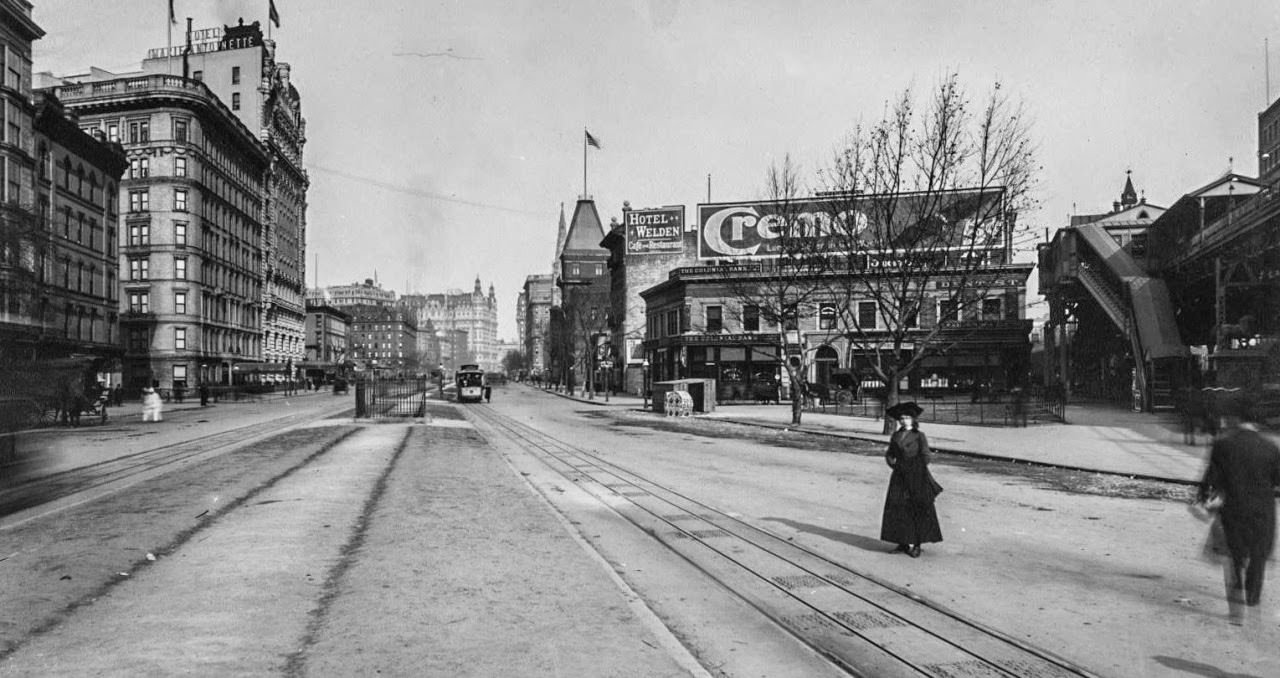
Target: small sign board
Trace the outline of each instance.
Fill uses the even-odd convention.
[[[684,226],[685,222],[684,205],[659,208],[632,210],[625,213],[624,218],[627,255],[682,253],[684,249]]]

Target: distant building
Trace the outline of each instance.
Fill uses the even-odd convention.
[[[152,75],[121,77],[95,68],[87,74],[62,78],[44,77],[54,85],[48,90],[79,117],[81,129],[123,144],[130,166],[119,187],[119,201],[126,210],[121,227],[121,323],[125,352],[123,363],[125,384],[131,391],[156,382],[166,388],[189,388],[200,382],[233,383],[256,371],[282,372],[254,364],[262,361],[263,233],[270,155],[254,129],[248,128],[205,84],[178,76]]]
[[[269,362],[301,361],[304,355],[304,320],[306,212],[309,179],[302,165],[307,127],[301,111],[301,96],[291,80],[291,65],[276,61],[276,43],[264,37],[258,22],[246,25],[242,18],[239,24],[195,31],[193,50],[185,61],[188,74],[208,87],[242,123],[265,143],[270,157],[270,171],[262,220],[261,247],[263,254],[263,358]],[[151,49],[142,64],[144,74],[183,75],[183,46]]]
[[[43,92],[36,102],[33,126],[36,155],[34,181],[36,213],[26,227],[5,233],[20,236],[18,247],[9,246],[27,277],[5,286],[11,302],[19,311],[27,309],[37,341],[26,346],[35,350],[32,357],[94,356],[99,372],[118,372],[120,368],[119,306],[117,230],[117,187],[127,162],[120,144],[108,144],[80,130],[53,95]],[[8,185],[10,218],[23,209],[18,197],[33,187]],[[15,172],[9,173],[15,180],[32,175]]]
[[[527,357],[530,371],[539,374],[548,368],[549,362],[547,343],[554,288],[552,275],[537,274],[527,276],[521,296],[524,300],[522,331],[520,338],[521,346]]]
[[[601,364],[615,357],[609,342],[609,279],[606,267],[610,252],[600,245],[605,235],[594,201],[582,198],[577,204],[559,255],[559,276],[554,283],[560,292],[560,304],[552,307],[549,333],[551,378],[573,386],[602,383]]]
[[[499,369],[501,356],[497,353],[497,302],[493,284],[489,286],[487,296],[482,290],[481,280],[477,275],[472,292],[450,290],[444,293],[402,295],[397,304],[399,308],[412,311],[419,326],[431,325],[444,343],[448,343],[453,348],[449,355],[456,359],[465,353],[468,359],[462,362],[474,362],[487,371]],[[466,332],[466,340],[460,344],[455,337],[458,331]],[[465,352],[459,349],[460,345],[466,345]]]
[[[324,289],[329,303],[338,308],[343,309],[354,306],[391,307],[395,304],[396,296],[394,291],[384,289],[373,279],[367,279],[361,283],[354,283],[346,285],[330,286]]]
[[[352,316],[329,305],[308,303],[306,309],[306,334],[307,340],[305,362],[302,366],[305,370],[308,377],[329,381],[334,377],[344,372],[345,364],[350,357],[349,346],[353,320]]]
[[[43,222],[48,220],[36,214],[32,168],[37,167],[32,146],[33,112],[31,106],[31,44],[45,33],[31,18],[31,3],[20,0],[0,3],[0,45],[6,57],[3,69],[4,87],[0,89],[0,104],[5,110],[5,124],[0,134],[5,143],[0,144],[0,202],[0,239],[4,256],[0,258],[0,358],[11,360],[31,360],[46,336],[60,329],[55,318],[46,317],[50,310],[42,307],[41,296],[46,286],[52,286],[53,273],[38,263],[39,253],[48,251],[52,244]]]
[[[408,376],[425,371],[417,354],[417,326],[411,314],[394,308],[367,307],[354,310],[349,343],[351,358],[358,370]]]
[[[648,209],[634,209],[629,202],[623,204],[622,223],[615,223],[600,244],[610,252],[608,264],[610,287],[610,336],[616,355],[614,382],[629,393],[640,395],[644,386],[644,352],[642,348],[646,330],[646,310],[640,292],[666,280],[670,271],[682,267],[698,265],[696,231],[686,229],[684,206],[670,206]]]
[[[1141,265],[1145,265],[1147,257],[1149,230],[1153,223],[1166,212],[1167,208],[1147,203],[1145,196],[1139,197],[1133,185],[1130,173],[1126,171],[1126,180],[1119,200],[1113,202],[1113,211],[1100,214],[1072,215],[1070,219],[1070,226],[1075,227],[1087,224],[1095,224],[1100,226],[1127,252]]]

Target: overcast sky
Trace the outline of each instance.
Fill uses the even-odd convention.
[[[514,303],[526,274],[550,272],[560,202],[569,213],[582,188],[582,130],[586,126],[604,147],[590,153],[589,188],[606,223],[628,199],[635,206],[686,204],[691,218],[711,175],[715,201],[757,198],[769,163],[788,152],[810,173],[824,164],[838,140],[858,122],[877,117],[885,100],[909,85],[926,88],[953,69],[975,95],[997,80],[1027,104],[1041,149],[1041,212],[1023,217],[1039,229],[1062,226],[1071,212],[1105,212],[1118,197],[1127,168],[1150,202],[1163,205],[1225,172],[1232,156],[1236,172],[1256,175],[1256,116],[1265,103],[1264,37],[1280,52],[1280,3],[1270,0],[1219,2],[1010,2],[609,0],[501,2],[489,0],[276,0],[283,26],[274,30],[279,59],[291,63],[308,123],[308,285],[343,283],[374,276],[396,292],[470,289],[477,274],[498,290],[500,337],[515,338]],[[35,45],[35,68],[65,75],[93,65],[118,72],[136,68],[148,48],[165,46],[167,0],[35,0],[34,17],[49,34]],[[194,17],[196,28],[267,19],[268,0],[177,0],[178,17]],[[1273,56],[1274,93],[1280,93],[1280,59]]]

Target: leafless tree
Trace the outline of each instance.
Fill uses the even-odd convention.
[[[881,121],[856,128],[838,148],[829,170],[823,172],[830,245],[839,263],[830,280],[841,329],[849,341],[850,359],[856,354],[871,357],[864,364],[884,386],[883,404],[897,403],[900,380],[929,356],[944,355],[994,316],[1017,318],[1015,307],[998,311],[986,300],[998,297],[1008,285],[1015,245],[1020,241],[1018,215],[1033,206],[1032,191],[1039,173],[1029,122],[1021,106],[995,84],[979,108],[974,108],[955,74],[941,81],[918,110],[916,94],[909,89],[887,105]]]
[[[804,340],[799,328],[814,314],[814,302],[827,293],[827,282],[823,277],[830,264],[826,243],[813,236],[812,223],[806,219],[811,209],[806,188],[802,185],[799,169],[788,154],[781,163],[771,165],[768,171],[764,201],[760,206],[760,228],[770,234],[768,249],[758,257],[759,261],[743,270],[730,272],[725,278],[730,295],[737,303],[730,306],[729,315],[742,324],[749,313],[761,327],[777,328],[776,357],[781,361],[791,393],[792,425],[800,425],[807,388],[806,379],[810,358],[803,345]]]

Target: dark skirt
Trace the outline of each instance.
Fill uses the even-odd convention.
[[[906,544],[936,543],[943,540],[934,504],[934,492],[929,488],[927,467],[921,465],[905,464],[915,468],[895,469],[892,473],[884,508],[880,539],[891,543]]]

